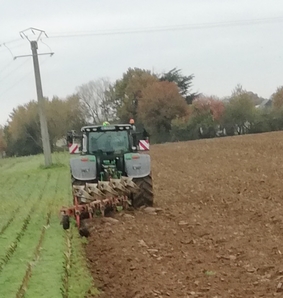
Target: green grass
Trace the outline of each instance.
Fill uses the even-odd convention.
[[[73,225],[69,231],[64,231],[60,223],[60,217],[59,210],[62,205],[69,205],[71,201],[70,175],[68,162],[71,155],[65,153],[53,154],[53,165],[47,169],[43,165],[43,155],[4,159],[0,160],[0,246],[0,297],[32,297],[47,297],[84,297],[88,291],[96,292],[91,276],[87,269],[86,262],[83,252],[83,244],[77,230]]]

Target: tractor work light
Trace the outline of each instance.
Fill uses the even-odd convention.
[[[115,126],[112,126],[108,125],[106,126],[102,126],[100,129],[104,131],[111,130],[115,130],[116,129]]]
[[[129,124],[122,124],[124,125],[118,124],[119,125],[112,124],[113,125],[109,124],[105,125],[101,125],[85,126],[81,128],[81,131],[84,132],[94,132],[111,131],[116,131],[129,130],[131,129],[131,125]]]

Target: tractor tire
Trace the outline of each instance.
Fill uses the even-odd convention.
[[[140,189],[137,193],[132,194],[132,207],[137,208],[144,206],[152,206],[153,204],[154,197],[153,192],[153,187],[152,178],[150,175],[142,178],[134,178],[133,181]]]
[[[64,230],[68,230],[70,227],[70,220],[68,215],[63,215],[62,222],[63,228]]]

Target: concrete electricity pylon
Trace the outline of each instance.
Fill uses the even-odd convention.
[[[38,45],[38,41],[43,33],[47,38],[45,31],[34,28],[30,28],[20,32],[20,36],[27,39],[30,43],[32,52],[32,55],[28,55],[16,56],[14,59],[21,57],[26,57],[31,56],[33,57],[33,61],[35,78],[37,94],[39,115],[40,120],[41,134],[45,164],[46,168],[52,164],[52,157],[51,153],[50,142],[45,110],[45,100],[43,96],[42,86],[39,66],[38,55],[52,55],[55,53],[43,53],[39,54],[37,53]],[[25,32],[30,31],[37,36],[36,40],[30,40]],[[34,33],[37,32],[38,34]]]

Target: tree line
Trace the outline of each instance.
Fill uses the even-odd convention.
[[[121,78],[112,83],[108,78],[100,78],[78,86],[73,94],[64,98],[53,97],[52,99],[46,98],[45,107],[52,151],[60,150],[56,143],[66,136],[67,131],[74,130],[80,131],[81,126],[91,124],[102,124],[103,120],[113,123],[128,123],[130,118],[134,118],[138,130],[146,129],[150,136],[151,143],[158,143],[174,141],[181,141],[247,133],[257,133],[283,129],[283,87],[279,87],[269,99],[265,99],[252,92],[244,90],[241,85],[236,86],[229,97],[221,99],[215,96],[209,96],[198,93],[192,91],[193,74],[187,76],[182,74],[181,70],[176,68],[164,73],[158,74],[139,68],[128,68]],[[7,125],[0,127],[0,153],[9,156],[20,156],[37,154],[42,152],[42,146],[37,101],[34,100],[14,108],[9,117]]]

